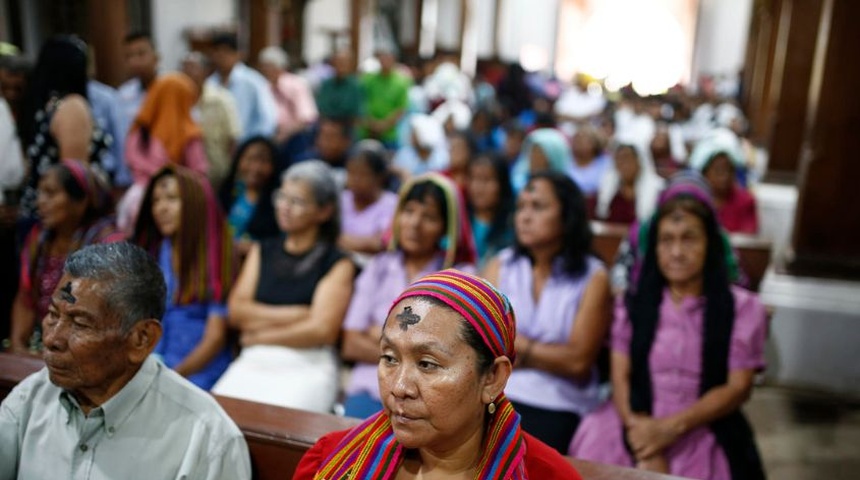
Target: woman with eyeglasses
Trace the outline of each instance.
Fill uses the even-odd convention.
[[[341,324],[351,297],[355,268],[348,256],[336,246],[339,230],[338,189],[330,167],[322,161],[314,160],[295,164],[284,173],[281,184],[272,197],[281,234],[262,240],[251,248],[228,302],[230,324],[240,331],[241,354],[213,388],[213,393],[264,403],[321,412],[330,412],[338,390],[338,357],[334,347],[340,332]]]

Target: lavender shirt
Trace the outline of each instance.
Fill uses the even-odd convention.
[[[409,284],[412,279],[407,278],[403,255],[401,251],[379,253],[362,271],[355,283],[355,290],[344,321],[343,330],[364,331],[375,325],[383,325],[392,303]],[[353,369],[351,378],[346,388],[347,396],[363,392],[371,394],[375,398],[379,400],[377,372],[377,364],[357,363]],[[438,271],[443,267],[444,253],[439,253],[420,273],[416,278]],[[469,264],[457,264],[454,268],[470,273],[475,273],[474,267]]]
[[[663,418],[687,409],[698,401],[702,367],[702,340],[704,324],[704,298],[687,298],[675,305],[667,288],[663,295],[657,329],[649,357],[653,396],[652,416],[656,418]],[[737,287],[732,287],[735,304],[735,318],[729,347],[728,362],[729,371],[765,368],[764,351],[767,334],[767,318],[765,309],[753,293]],[[571,444],[569,454],[578,458],[604,463],[632,467],[632,460],[624,445],[622,436],[623,424],[611,400],[583,420]],[[708,426],[701,426],[686,433],[665,450],[670,474],[684,477],[711,480],[731,480],[731,474],[727,459]],[[614,352],[629,356],[632,329],[624,302],[619,300],[616,304],[611,345]]]
[[[383,192],[377,201],[360,211],[356,209],[352,191],[344,190],[341,194],[340,200],[341,214],[341,229],[344,234],[357,236],[368,237],[384,234],[390,228],[395,212],[398,200],[397,194],[387,191]]]
[[[561,270],[561,259],[556,259],[551,276],[547,281],[537,301],[532,297],[533,287],[532,264],[525,256],[516,256],[511,247],[500,252],[499,288],[510,300],[516,314],[517,332],[531,339],[544,343],[568,343],[584,290],[595,272],[603,269],[601,262],[593,257],[587,257],[586,273],[574,279]],[[599,405],[600,399],[597,370],[595,365],[588,381],[580,382],[541,370],[530,368],[518,368],[514,370],[504,390],[510,399],[530,406],[549,410],[569,412],[585,415]]]
[[[577,184],[585,196],[596,195],[599,189],[601,180],[608,169],[612,169],[612,158],[605,154],[602,154],[597,157],[589,164],[583,167],[574,162],[570,170],[570,175]]]

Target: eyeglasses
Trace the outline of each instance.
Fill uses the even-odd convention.
[[[272,201],[275,206],[287,206],[301,208],[307,207],[309,203],[306,199],[286,195],[284,192],[278,190],[273,192],[271,197]]]

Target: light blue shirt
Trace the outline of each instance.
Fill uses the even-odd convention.
[[[250,479],[251,471],[248,449],[242,433],[213,398],[150,356],[137,373],[114,397],[85,415],[72,395],[51,383],[46,368],[28,377],[13,390],[0,406],[0,480],[61,478],[97,480],[174,479]]]
[[[87,95],[94,119],[103,132],[110,136],[109,150],[102,156],[102,167],[111,174],[115,186],[125,187],[132,183],[131,174],[124,160],[124,145],[129,123],[125,118],[117,90],[109,86],[94,80],[89,80],[87,86]]]
[[[446,170],[449,166],[450,160],[447,150],[443,147],[437,147],[432,149],[429,157],[425,160],[420,157],[417,150],[411,145],[406,145],[397,150],[392,161],[393,165],[407,171],[412,175],[418,175],[430,172],[438,172]]]
[[[253,136],[259,135],[270,137],[274,136],[277,126],[277,111],[276,102],[268,82],[259,72],[242,63],[237,63],[232,69],[226,82],[222,83],[219,74],[215,73],[209,77],[208,82],[224,86],[230,91],[235,99],[242,129],[240,142]]]

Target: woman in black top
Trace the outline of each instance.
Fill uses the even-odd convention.
[[[355,268],[347,255],[334,246],[339,232],[338,190],[330,168],[324,162],[315,160],[298,163],[285,172],[281,185],[272,196],[281,235],[264,240],[252,247],[229,299],[229,318],[232,325],[240,330],[241,354],[213,388],[213,393],[288,407],[327,412],[331,410],[338,388],[338,360],[334,348],[351,295]]]

